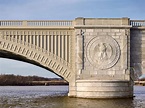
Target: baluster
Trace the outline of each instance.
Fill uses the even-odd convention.
[[[5,21],[3,22],[4,26],[6,26],[6,22]]]
[[[28,26],[32,26],[32,22],[28,21]]]

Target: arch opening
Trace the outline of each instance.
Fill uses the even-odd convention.
[[[38,74],[43,74],[42,78],[43,77],[56,78],[58,78],[63,79],[68,82],[67,80],[55,72],[51,69],[47,67],[42,65],[36,61],[32,60],[29,59],[23,56],[19,55],[13,53],[8,51],[0,50],[0,60],[4,60],[5,59],[11,61],[9,62],[14,62],[15,60],[17,63],[18,65],[14,67],[19,67],[20,64],[18,64],[19,63],[21,63],[25,65],[27,64],[28,66],[28,63],[30,67],[30,65],[35,68],[37,68],[32,70],[37,71],[36,73],[36,75],[33,71],[32,74],[34,73],[34,75],[38,76],[42,76]],[[48,72],[48,74],[47,73],[46,75],[45,77],[43,73],[44,72],[46,73]],[[12,72],[12,74],[15,74],[15,72]],[[25,66],[23,69],[24,69],[27,67]],[[39,70],[43,72],[38,72]],[[1,65],[3,63],[1,62],[0,62]],[[17,62],[17,61],[19,61],[21,62]],[[21,74],[21,72],[18,73]],[[30,74],[31,76],[31,73]],[[50,75],[48,76],[47,76],[48,75]]]

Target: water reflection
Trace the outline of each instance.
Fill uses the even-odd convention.
[[[45,108],[47,106],[49,108],[59,108],[61,105],[61,108],[133,108],[135,107],[132,100],[130,99],[124,99],[110,100],[106,100],[86,99],[73,98],[65,97],[55,97],[51,98],[45,97],[47,98],[41,98],[41,101],[39,101],[39,99],[36,101],[35,102],[43,104],[45,104]]]
[[[68,89],[68,87],[66,86],[55,87],[57,86],[53,87],[32,87],[24,88],[14,87],[8,89],[7,87],[5,88],[0,87],[1,88],[0,91],[0,108],[145,108],[145,87],[141,86],[136,86],[134,95],[135,95],[134,99],[107,99],[103,100],[97,99],[88,99],[74,98],[70,98],[66,96]],[[28,94],[29,96],[29,97],[27,96]]]

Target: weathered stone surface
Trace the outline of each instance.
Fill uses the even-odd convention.
[[[81,25],[77,26],[76,24],[76,28],[80,29],[80,30],[85,28],[83,44],[84,46],[84,56],[85,60],[82,64],[84,67],[79,79],[77,81],[77,85],[76,83],[77,89],[77,96],[80,97],[91,97],[99,97],[97,98],[104,97],[112,97],[123,96],[129,97],[133,94],[127,93],[124,92],[129,91],[131,92],[131,86],[128,85],[131,83],[119,83],[115,82],[116,81],[128,81],[130,82],[129,75],[130,77],[130,72],[128,73],[127,74],[125,70],[129,69],[130,63],[130,56],[129,58],[130,52],[130,33],[130,29],[129,25],[127,28],[123,25],[128,25],[128,19],[127,18],[123,19],[119,19],[115,20],[109,19],[83,19],[85,25]],[[114,82],[110,82],[106,83],[94,82],[92,82],[97,80],[98,81],[103,81],[103,80],[107,81],[112,81],[114,80]],[[122,91],[123,94],[117,95],[119,94],[115,93],[117,91]],[[102,95],[98,93],[99,89],[103,93]],[[108,95],[108,91],[109,92],[111,91],[110,95]],[[121,87],[115,89],[116,86]],[[90,80],[88,82],[84,81],[86,80]],[[118,26],[121,25],[121,28]],[[115,95],[111,96],[111,94]],[[79,81],[81,80],[82,82]]]
[[[131,85],[130,87],[129,85],[129,81],[106,81],[90,80],[77,80],[77,95],[78,97],[93,98],[119,98],[128,97],[132,97],[133,94],[131,93],[132,89]]]

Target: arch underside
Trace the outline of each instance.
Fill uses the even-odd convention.
[[[4,58],[9,59],[20,61],[32,64],[43,68],[54,73],[59,76],[59,75],[54,72],[52,72],[54,71],[48,68],[49,67],[44,67],[44,66],[40,64],[35,61],[29,59],[20,55],[14,54],[14,53],[3,50],[0,50],[0,58]],[[61,75],[60,77],[62,77]]]
[[[52,72],[63,78],[67,81],[69,82],[72,76],[72,72],[71,65],[67,62],[64,60],[45,50],[36,46],[31,45],[26,43],[13,38],[13,39],[9,37],[9,38],[5,36],[0,36],[0,57],[13,59],[30,63],[41,67],[51,71]]]

